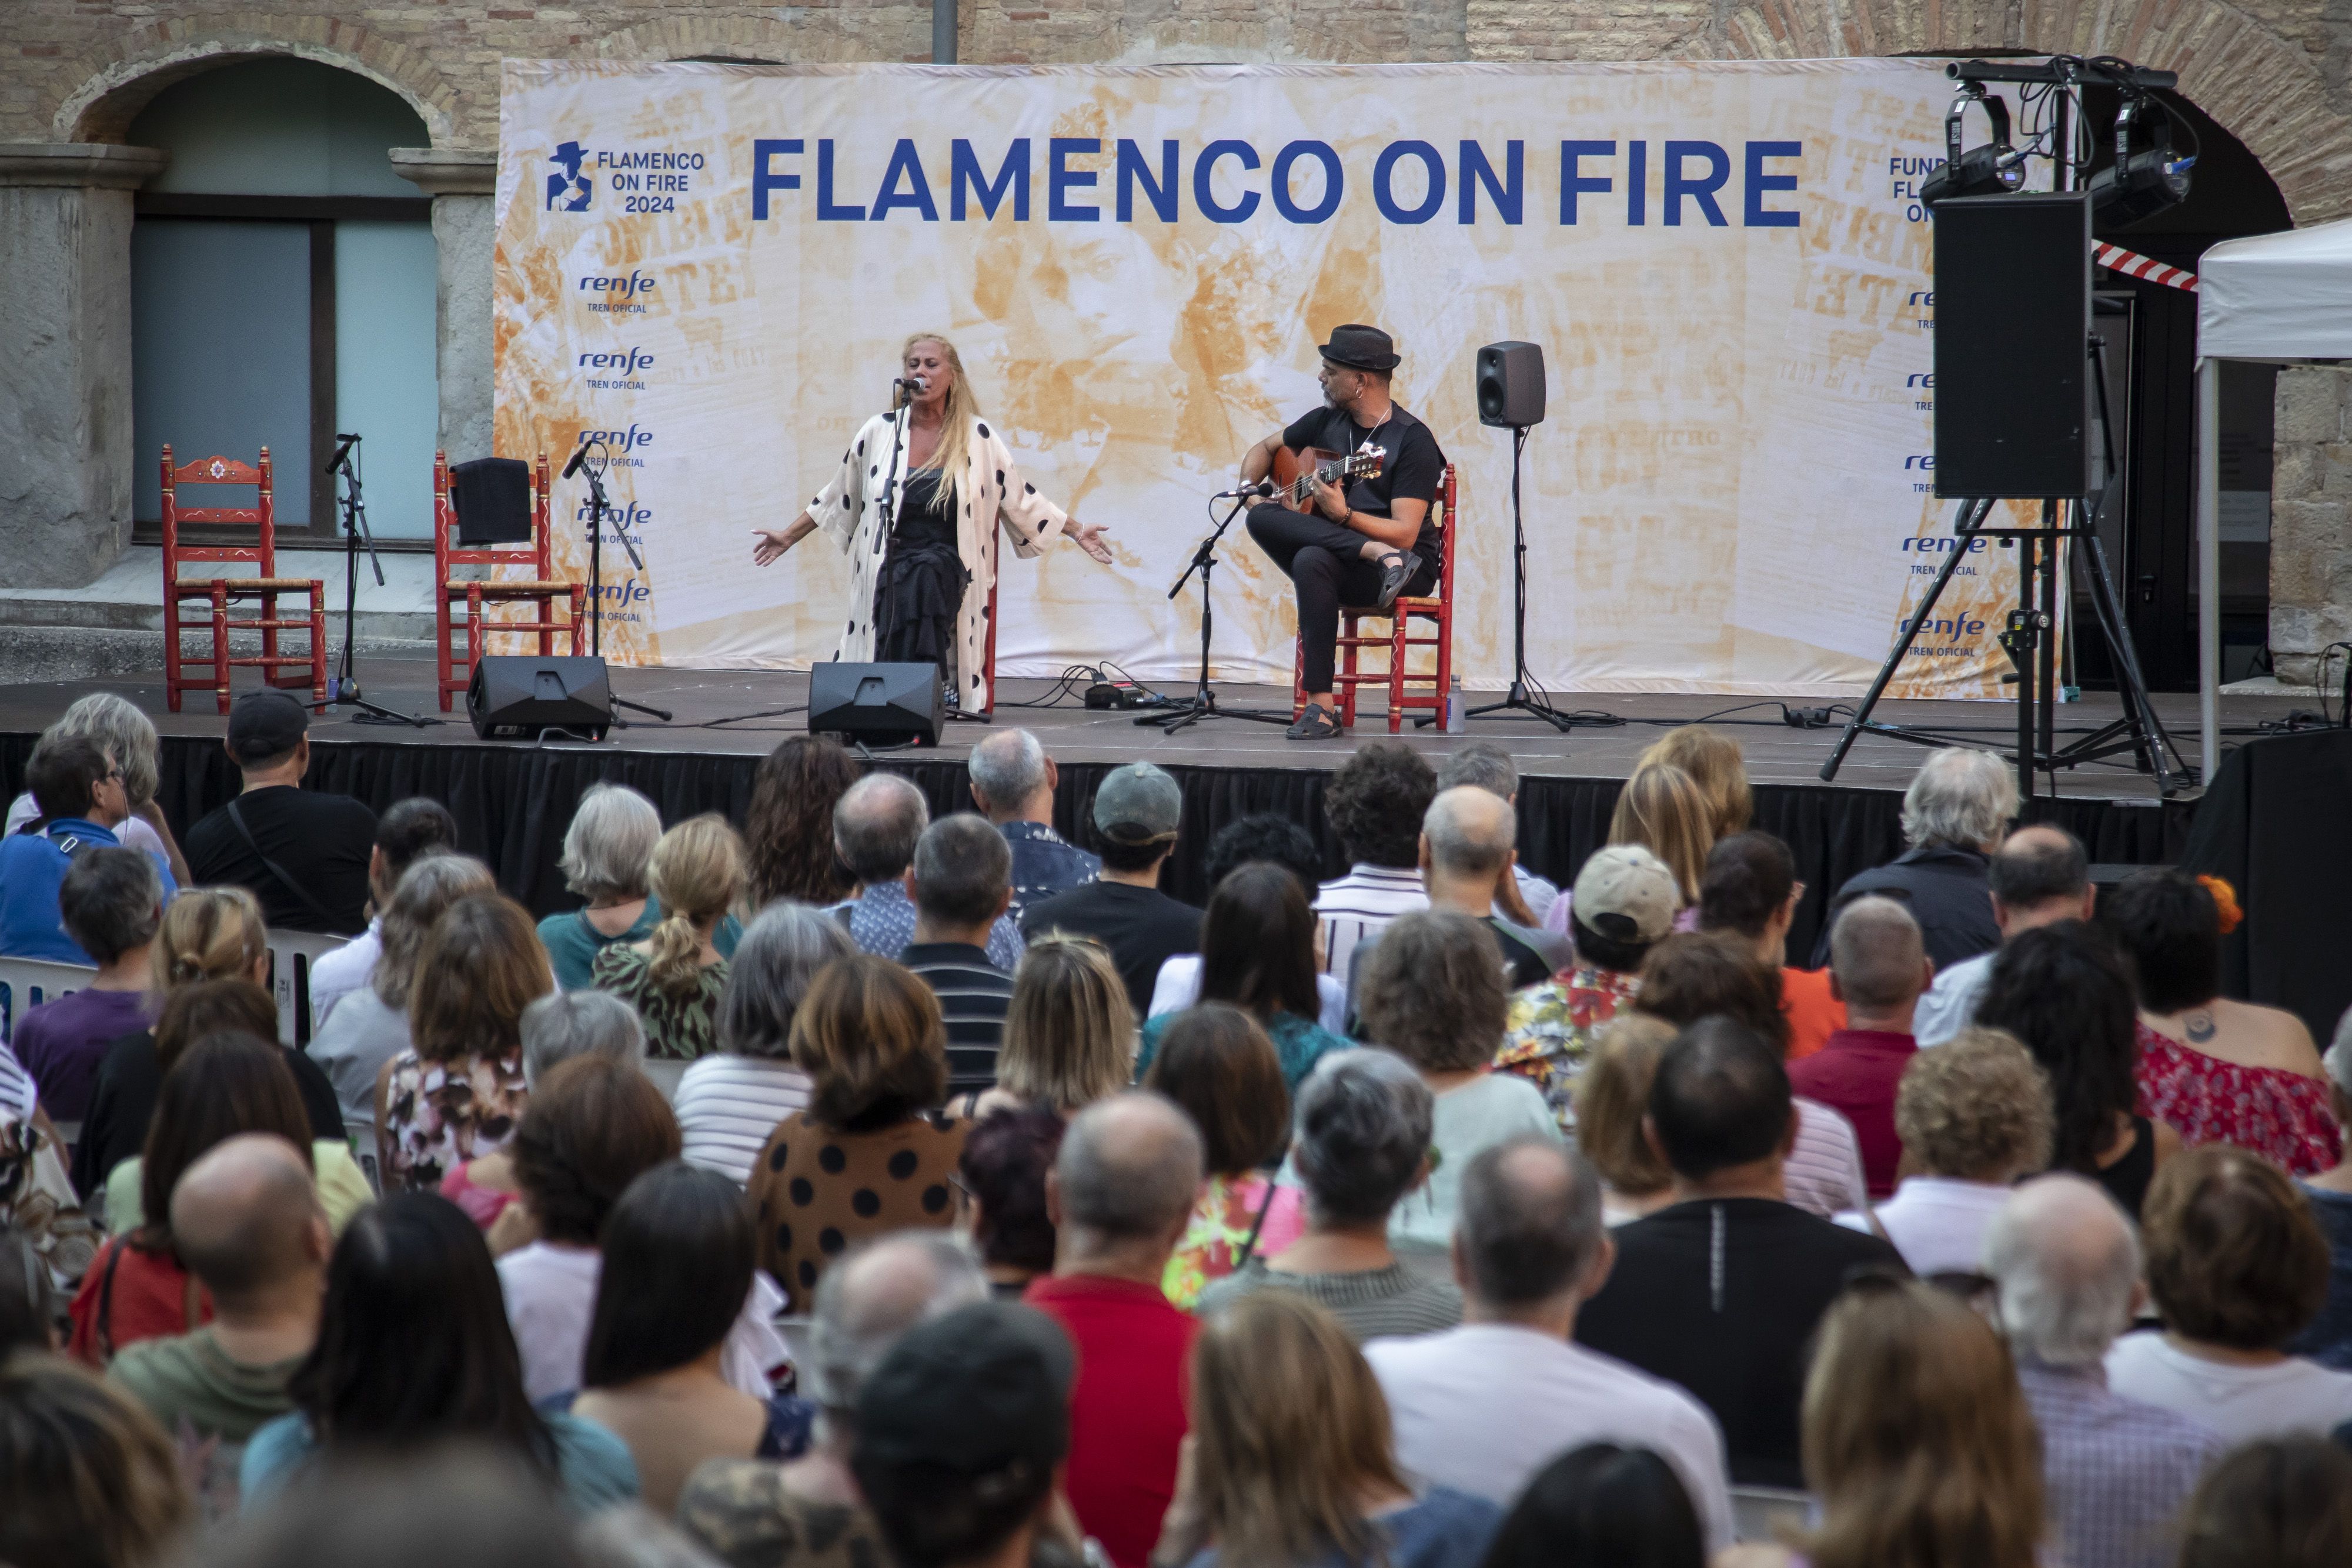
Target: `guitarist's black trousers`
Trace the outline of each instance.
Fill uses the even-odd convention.
[[[1297,511],[1270,501],[1251,508],[1245,523],[1251,537],[1295,583],[1305,692],[1319,693],[1332,690],[1340,611],[1343,605],[1368,607],[1377,604],[1382,573],[1378,562],[1360,554],[1370,537],[1311,511]],[[1402,591],[1406,596],[1424,595],[1434,588],[1438,575],[1436,563],[1425,559]]]

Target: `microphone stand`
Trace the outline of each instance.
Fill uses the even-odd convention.
[[[304,705],[315,710],[347,705],[363,710],[352,716],[352,723],[376,725],[401,724],[418,728],[441,722],[408,715],[364,699],[353,672],[357,551],[363,539],[377,584],[382,588],[386,581],[365,515],[362,479],[352,460],[361,436],[345,436],[329,465],[329,471],[341,474],[345,490],[340,500],[346,557],[346,592],[343,612],[343,644],[336,674],[329,678],[327,698]]]
[[[1220,706],[1211,685],[1209,674],[1213,628],[1213,573],[1217,561],[1215,551],[1227,529],[1258,492],[1254,487],[1211,498],[1230,498],[1234,504],[1202,541],[1186,569],[1166,596],[1172,601],[1197,570],[1202,580],[1202,598],[1199,674],[1192,697],[1174,706],[1171,711],[1146,714],[1131,720],[1137,727],[1157,727],[1170,736],[1202,719],[1223,717],[1287,726],[1293,720],[1287,716]]]
[[[586,474],[591,501],[590,549],[591,655],[601,659],[601,626],[603,612],[601,572],[602,518],[609,505],[601,482],[602,472],[610,460],[608,451],[604,461],[584,462],[581,470]],[[671,712],[614,696],[610,699],[614,707],[629,709],[668,723],[674,717]],[[618,536],[631,560],[641,573],[645,563],[624,529]],[[604,442],[593,438],[583,446],[583,458],[588,447],[604,448]],[[610,721],[618,727],[628,727],[628,722],[616,716]]]

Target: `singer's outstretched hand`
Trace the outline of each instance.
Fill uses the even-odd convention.
[[[1081,523],[1074,518],[1068,521],[1067,529],[1071,537],[1080,549],[1099,563],[1108,565],[1113,563],[1114,557],[1103,536],[1108,530],[1108,525]]]
[[[815,524],[810,514],[805,511],[784,529],[755,528],[754,562],[762,567],[771,564],[814,529]]]

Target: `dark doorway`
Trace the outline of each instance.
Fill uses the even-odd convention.
[[[2124,483],[2100,520],[2100,531],[2147,680],[2155,690],[2192,691],[2198,681],[2194,511],[2197,476],[2194,391],[2196,296],[2178,288],[2100,271],[2094,329],[2106,349],[2110,416]],[[2222,385],[2222,615],[2225,681],[2266,671],[2269,574],[2268,519],[2274,371],[2232,365]],[[2166,265],[2194,271],[2207,248],[2219,241],[2293,227],[2285,200],[2253,154],[2229,131],[2179,94],[2155,94],[2176,115],[2173,146],[2198,151],[2191,192],[2186,201],[2126,229],[2097,228],[2096,238]],[[2087,591],[2077,573],[2073,643],[2079,685],[2104,689],[2113,685],[2105,648],[2092,628]],[[2092,89],[2083,94],[2095,172],[2113,163],[2112,128],[2119,104],[2113,89]]]

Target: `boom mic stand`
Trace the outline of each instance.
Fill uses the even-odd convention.
[[[1139,727],[1157,727],[1169,736],[1201,720],[1221,717],[1288,726],[1289,716],[1218,706],[1209,675],[1213,625],[1213,580],[1216,549],[1232,522],[1240,516],[1248,501],[1260,494],[1255,486],[1211,498],[1230,498],[1234,505],[1200,544],[1184,572],[1171,588],[1167,597],[1172,601],[1197,570],[1202,580],[1202,598],[1199,675],[1193,695],[1168,711],[1141,715],[1131,721]]]
[[[316,709],[347,705],[362,710],[352,716],[352,723],[373,725],[401,724],[421,728],[442,721],[404,714],[363,698],[354,673],[354,632],[358,550],[363,540],[379,588],[386,582],[366,517],[362,479],[353,461],[362,436],[338,434],[339,447],[327,466],[328,473],[341,474],[345,487],[340,501],[346,557],[346,592],[343,612],[343,644],[336,674],[329,679],[327,698],[304,705]]]
[[[583,447],[578,462],[587,479],[591,500],[590,549],[591,655],[601,658],[603,601],[601,564],[602,518],[609,505],[602,485],[602,473],[609,462],[609,454],[601,439],[592,437]],[[613,707],[626,708],[668,723],[674,717],[671,712],[615,696],[611,698]],[[633,565],[642,573],[645,563],[624,528],[616,532]],[[605,454],[602,461],[586,459],[591,447]],[[611,723],[627,728],[627,722],[615,716]]]
[[[1514,674],[1507,694],[1501,701],[1468,709],[1465,717],[1507,712],[1538,719],[1565,734],[1576,727],[1576,720],[1553,709],[1530,679],[1526,654],[1526,619],[1528,597],[1527,547],[1523,520],[1520,481],[1521,457],[1529,426],[1520,424],[1513,428],[1513,466],[1511,494],[1514,528]],[[1455,548],[1457,542],[1449,538],[1446,548]],[[1448,533],[1452,533],[1452,518],[1447,519]]]

